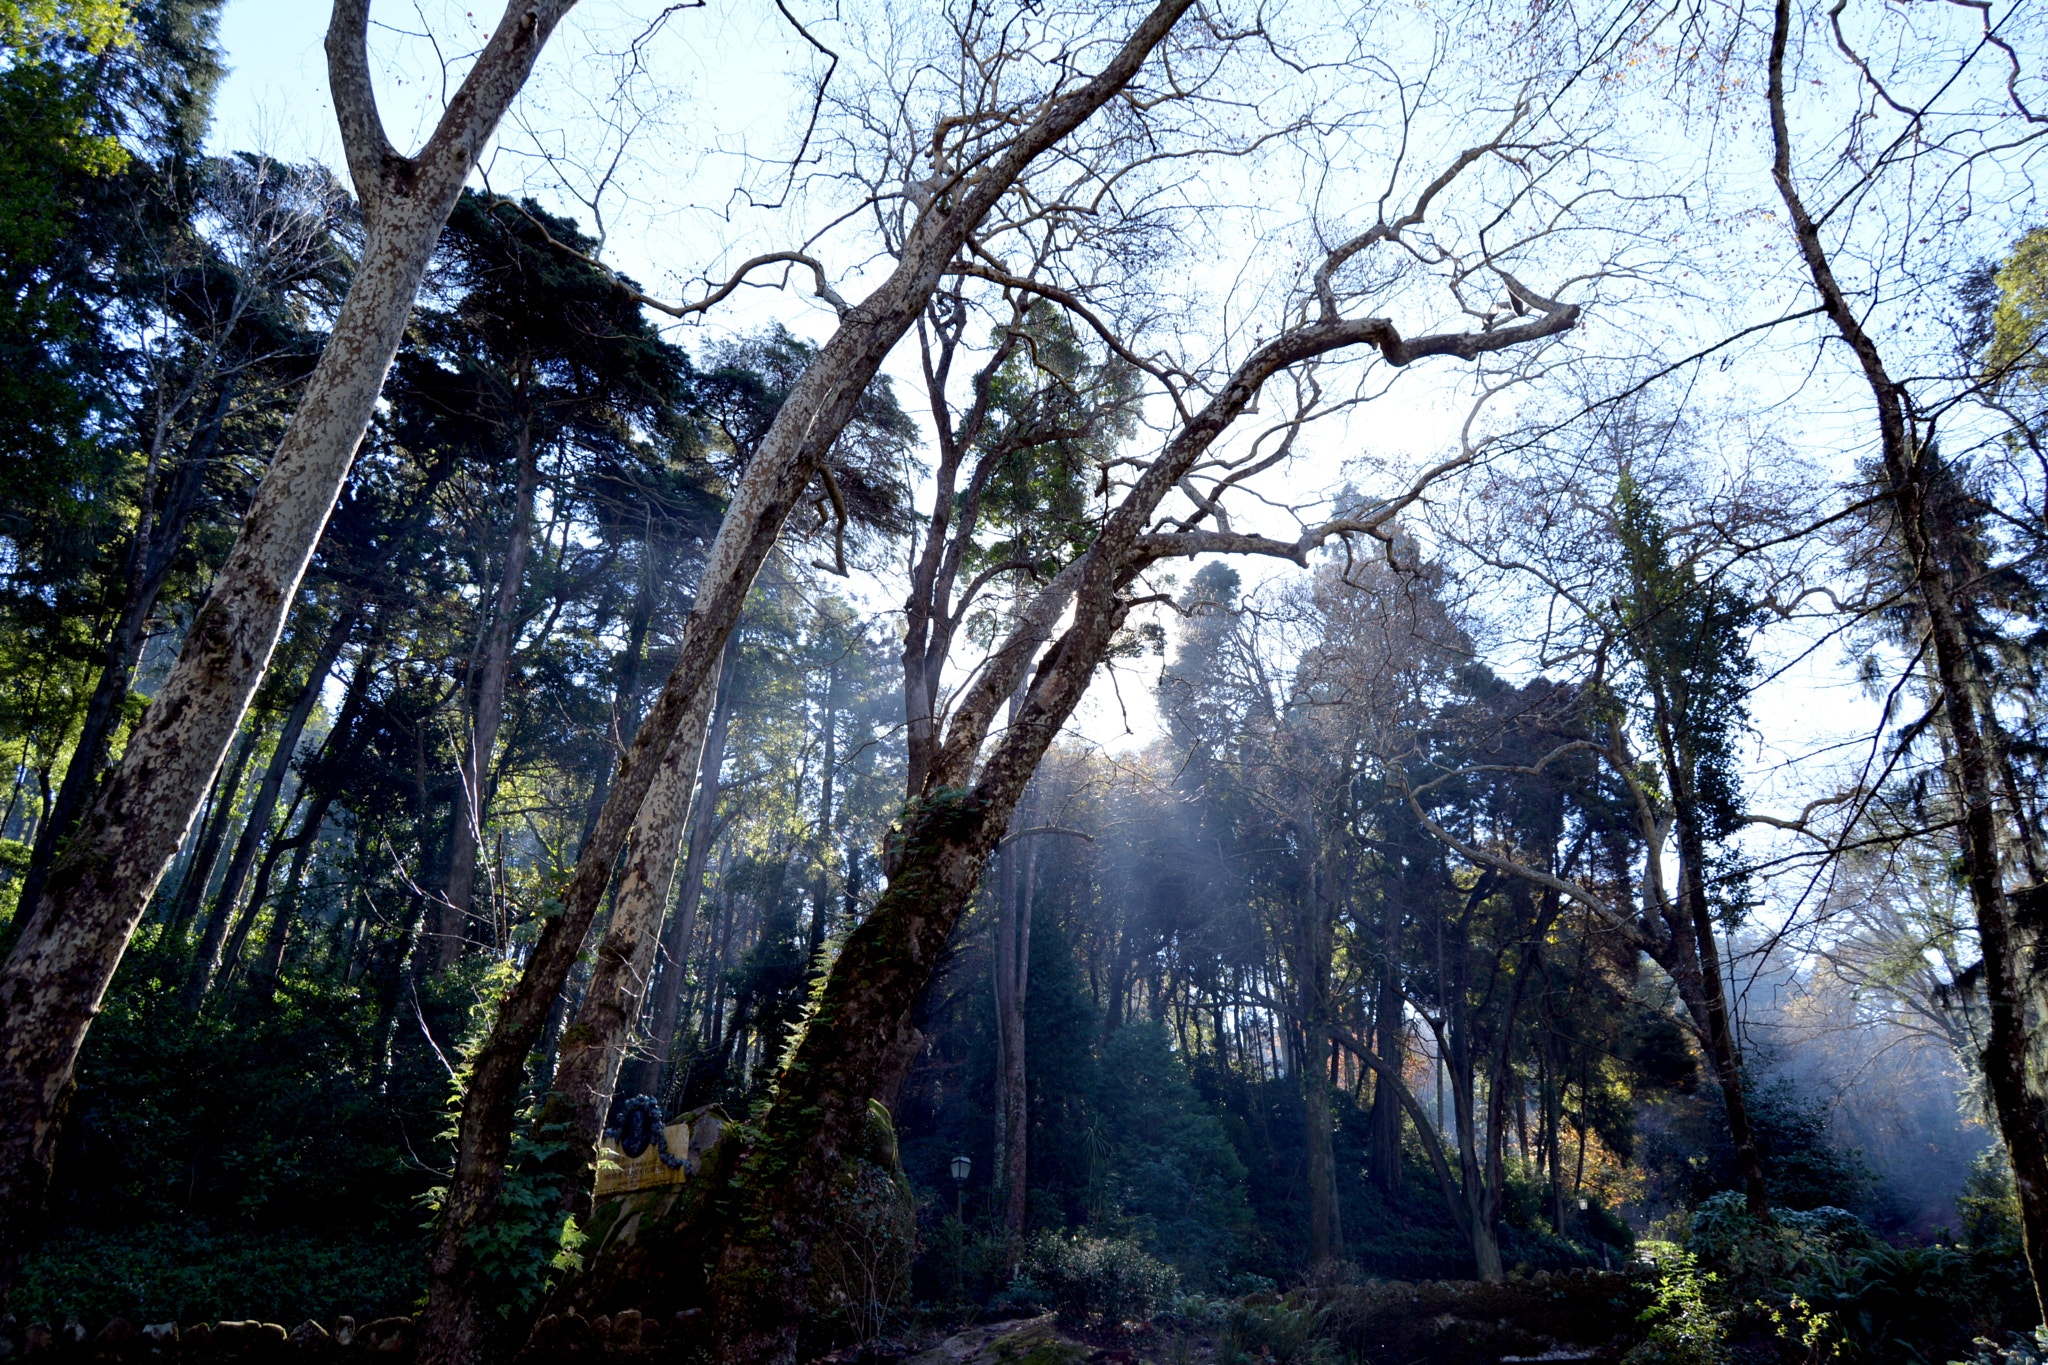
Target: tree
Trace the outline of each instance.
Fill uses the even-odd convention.
[[[2022,926],[2002,844],[2014,812],[2001,798],[1996,718],[1973,664],[1962,598],[1969,592],[1940,543],[1938,482],[1942,475],[1933,435],[1935,387],[1904,379],[1854,296],[1857,240],[1831,243],[1808,202],[1795,161],[1787,56],[1796,25],[1790,0],[1779,0],[1775,7],[1766,65],[1773,180],[1830,333],[1846,347],[1874,410],[1881,485],[1911,570],[1911,591],[1923,618],[1952,756],[1946,766],[1960,818],[1958,851],[1975,913],[1987,1022],[1981,1064],[2018,1193],[2026,1253],[2043,1315],[2048,1318],[2048,1100],[2029,1076],[2038,946]],[[1941,66],[1937,86],[1919,87],[1929,68],[1876,72],[1846,34],[1838,47],[1872,97],[1915,132],[1900,145],[1897,170],[1918,170],[1933,160],[1960,157],[1965,164],[2002,154],[2009,137],[2023,147],[2044,135],[2012,85],[1956,118],[2010,131],[1987,138],[1981,151],[1950,151],[1947,139],[1925,143],[1917,132],[1951,82],[1975,77],[1969,55]],[[1891,157],[1853,172],[1835,197],[1854,204],[1887,191],[1895,167]],[[1910,202],[1914,221],[1940,201]]]
[[[263,674],[298,586],[367,425],[439,231],[485,144],[572,0],[509,7],[418,155],[405,157],[388,143],[378,112],[368,64],[369,0],[338,0],[327,40],[331,81],[349,165],[366,217],[366,246],[348,294],[294,416],[174,666],[25,921],[0,974],[0,1228],[0,1286],[10,1284],[47,1175],[57,1121],[83,1037],[150,897],[189,825]]]

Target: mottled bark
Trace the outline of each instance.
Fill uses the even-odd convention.
[[[1773,175],[1827,319],[1853,354],[1877,411],[1882,472],[1912,573],[1911,589],[1924,615],[1953,753],[1948,772],[1961,813],[1960,852],[1978,931],[1988,1025],[1981,1059],[1993,1112],[2010,1161],[2020,1208],[2022,1235],[2040,1313],[2048,1320],[2048,1104],[2029,1076],[2028,984],[2039,968],[2030,936],[2017,934],[2005,883],[1994,765],[1955,589],[1934,543],[1928,484],[1931,453],[1921,445],[1911,392],[1890,373],[1876,339],[1865,330],[1858,304],[1838,280],[1817,226],[1794,182],[1784,68],[1793,15],[1789,0],[1776,0],[1769,58],[1768,99],[1774,150]]]
[[[46,1184],[60,1102],[70,1086],[79,1048],[145,907],[188,830],[269,662],[284,620],[369,420],[439,232],[478,156],[571,0],[526,0],[509,7],[417,157],[401,156],[385,137],[372,92],[367,46],[368,0],[337,0],[327,40],[332,89],[352,178],[365,211],[367,234],[351,287],[290,424],[165,682],[51,873],[0,973],[0,1298],[10,1287]]]
[[[560,1162],[565,1173],[563,1211],[587,1219],[591,1202],[590,1172],[631,1031],[638,1018],[653,966],[690,801],[704,754],[706,728],[717,687],[708,678],[678,731],[639,811],[607,930],[596,951],[592,973],[572,1023],[563,1031],[550,1092],[537,1120],[567,1145]]]

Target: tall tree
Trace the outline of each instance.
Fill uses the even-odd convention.
[[[166,680],[25,920],[0,974],[0,1266],[0,1294],[10,1287],[47,1178],[57,1122],[84,1035],[151,895],[188,827],[265,670],[305,568],[362,438],[442,225],[489,138],[572,0],[509,6],[418,155],[401,155],[385,135],[372,86],[368,56],[369,0],[337,0],[327,41],[331,81],[349,165],[366,218],[366,247],[326,346],[230,550]]]

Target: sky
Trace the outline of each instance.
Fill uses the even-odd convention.
[[[753,1],[672,11],[650,32],[655,5],[624,0],[582,0],[555,36],[478,179],[501,192],[527,193],[604,230],[606,260],[662,298],[691,299],[745,255],[795,244],[836,213],[835,187],[781,194],[772,157],[798,137],[822,58],[769,5]],[[1634,150],[1633,173],[1689,185],[1686,195],[1642,195],[1629,226],[1642,240],[1609,247],[1664,292],[1607,285],[1578,343],[1592,362],[1614,368],[1639,341],[1679,355],[1758,320],[1811,303],[1766,203],[1765,160],[1752,155],[1749,181],[1711,192],[1685,179],[1706,151],[1671,126],[1628,127],[1629,105],[1613,103],[1607,135]],[[328,7],[313,0],[228,0],[221,32],[231,71],[218,96],[214,145],[340,165],[321,47]],[[1470,401],[1469,371],[1416,367],[1389,397],[1305,439],[1298,457],[1266,479],[1267,508],[1252,505],[1240,527],[1293,537],[1292,520],[1276,505],[1313,499],[1355,478],[1368,493],[1391,491],[1401,470],[1450,446]],[[1688,399],[1755,413],[1820,480],[1843,480],[1868,441],[1865,399],[1817,366],[1808,334],[1773,331],[1688,373]],[[1874,727],[1877,703],[1850,678],[1843,644],[1790,630],[1777,632],[1767,662],[1776,674],[1755,705],[1754,784],[1760,802],[1793,807],[1845,759],[1836,742]],[[372,60],[388,131],[403,149],[423,138],[465,56],[482,42],[497,5],[378,0]],[[1260,252],[1302,251],[1304,207],[1270,201],[1271,185],[1314,184],[1319,208],[1370,195],[1333,162],[1318,179],[1272,180],[1226,168],[1204,186],[1220,207],[1187,249],[1189,298],[1259,301],[1231,271]],[[1160,660],[1129,660],[1097,683],[1075,729],[1112,750],[1146,743],[1156,731],[1152,689]],[[795,288],[744,290],[682,338],[693,342],[777,320],[815,341],[829,333],[831,313]],[[815,30],[847,53],[837,90],[888,71],[887,55],[864,67],[854,57],[916,40],[915,29],[849,10]],[[871,243],[843,228],[816,247],[846,297],[857,298],[878,264]],[[913,363],[905,346],[885,368],[914,412]],[[864,580],[852,592],[878,614],[891,608],[889,585]],[[1625,169],[1582,191],[1630,195]],[[1833,92],[1817,77],[1804,95],[1824,114]],[[759,200],[787,199],[782,208],[752,208],[741,183]],[[1269,579],[1280,569],[1250,563],[1247,580]],[[1303,177],[1303,166],[1269,165]]]

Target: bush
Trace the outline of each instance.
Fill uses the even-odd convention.
[[[1131,1241],[1080,1236],[1069,1239],[1048,1232],[1031,1243],[1022,1268],[1023,1289],[1043,1295],[1065,1326],[1079,1326],[1094,1320],[1111,1329],[1125,1322],[1144,1322],[1178,1290],[1178,1275],[1172,1266],[1151,1256]]]
[[[1824,1207],[1804,1211],[1774,1210],[1770,1223],[1760,1223],[1748,1216],[1743,1194],[1731,1191],[1711,1196],[1694,1211],[1685,1250],[1724,1274],[1740,1297],[1756,1296],[1781,1285],[1791,1276],[1836,1261],[1851,1260],[1878,1250],[1882,1244],[1860,1219],[1840,1208]]]
[[[271,1232],[259,1236],[223,1235],[201,1228],[153,1226],[111,1233],[69,1232],[53,1238],[25,1262],[10,1305],[23,1321],[77,1319],[91,1323],[118,1316],[137,1322],[257,1319],[294,1324],[311,1317],[330,1323],[342,1313],[364,1320],[409,1311],[423,1287],[424,1256],[418,1244],[342,1238],[326,1233]]]
[[[1337,1345],[1324,1335],[1325,1311],[1315,1305],[1282,1303],[1272,1304],[1238,1304],[1229,1309],[1215,1354],[1215,1365],[1324,1365],[1337,1359]]]
[[[1624,1365],[1716,1365],[1726,1358],[1728,1314],[1714,1307],[1707,1297],[1718,1276],[1701,1273],[1694,1255],[1684,1251],[1674,1251],[1660,1258],[1654,1303],[1641,1314],[1641,1320],[1650,1326],[1645,1338],[1624,1357]]]

